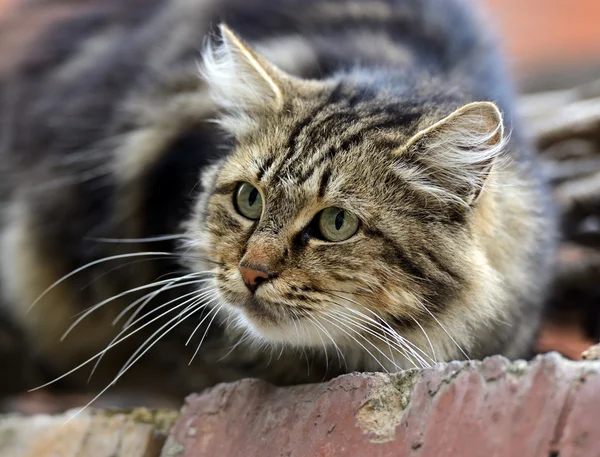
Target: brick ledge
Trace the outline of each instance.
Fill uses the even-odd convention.
[[[203,393],[189,396],[179,416],[175,412],[140,410],[124,413],[90,410],[63,427],[67,415],[25,417],[7,416],[0,418],[0,455],[19,457],[75,456],[98,457],[165,457],[242,456],[280,457],[362,455],[374,456],[491,457],[497,456],[590,457],[600,455],[600,361],[573,362],[551,352],[528,362],[510,362],[499,355],[480,362],[454,362],[423,370],[410,370],[399,374],[357,373],[342,376],[327,383],[279,388],[257,380],[245,380],[230,384],[221,384]],[[175,423],[166,441],[166,430]]]

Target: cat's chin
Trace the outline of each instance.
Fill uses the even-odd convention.
[[[320,347],[322,344],[322,339],[311,329],[305,329],[301,322],[295,321],[271,310],[268,305],[265,305],[254,299],[243,306],[228,307],[235,316],[237,326],[243,330],[248,331],[258,340],[266,342],[281,344],[285,344],[298,347]]]
[[[250,331],[256,338],[275,343],[290,343],[289,327],[294,325],[289,320],[274,312],[267,306],[254,299],[248,300],[243,306],[236,306],[233,311],[236,314],[239,327]]]

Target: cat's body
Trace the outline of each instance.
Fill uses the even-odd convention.
[[[48,371],[35,381],[48,381],[105,348],[120,329],[109,324],[132,301],[160,287],[138,291],[102,306],[79,323],[63,343],[58,342],[75,315],[117,293],[169,278],[166,274],[213,270],[206,284],[220,295],[204,313],[191,314],[134,366],[149,387],[169,381],[174,390],[182,392],[245,376],[260,376],[278,383],[306,382],[349,370],[390,370],[443,360],[503,353],[510,357],[527,356],[537,329],[553,246],[553,227],[533,157],[513,113],[510,91],[492,40],[473,19],[469,5],[457,0],[335,1],[208,1],[204,0],[68,2],[27,2],[0,25],[0,66],[2,133],[1,309],[0,319],[24,331],[28,354]],[[191,309],[183,307],[110,350],[94,380],[106,383],[141,343],[168,320]],[[358,217],[356,234],[335,244],[321,238],[321,212],[330,207],[343,208]],[[258,189],[265,209],[255,222],[239,213],[235,195],[244,181]],[[273,67],[226,30],[221,48],[202,48],[203,38],[222,21],[266,59],[298,80]],[[140,315],[197,287],[191,284],[161,292]],[[55,280],[88,263],[123,254],[134,256],[95,264],[60,283],[35,302]],[[98,238],[129,240],[185,232],[184,240],[113,243]],[[400,335],[419,347],[405,358],[398,349],[411,351],[395,336]],[[187,363],[214,316],[214,320],[191,367]],[[221,124],[233,137],[224,137],[212,119],[225,109]],[[187,348],[185,342],[201,318],[207,317]],[[350,337],[343,331],[362,326],[362,336]],[[217,161],[199,184],[200,170]],[[209,85],[199,77],[198,62],[204,58],[203,73]],[[185,253],[179,258],[165,257],[164,252]],[[88,372],[71,377],[76,386]]]

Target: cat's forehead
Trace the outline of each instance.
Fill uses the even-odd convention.
[[[393,176],[398,157],[394,152],[401,148],[417,129],[424,115],[409,102],[387,100],[376,94],[342,86],[309,99],[298,100],[281,114],[264,120],[261,126],[249,135],[238,139],[232,152],[220,174],[221,184],[246,181],[261,189],[271,209],[281,206],[275,213],[281,214],[306,208],[317,206],[344,206],[362,213],[373,207],[373,198],[392,192],[397,197],[403,194],[405,185]],[[389,183],[400,183],[392,190]]]
[[[288,111],[267,123],[246,141],[240,141],[236,148],[235,157],[256,174],[260,180],[286,180],[295,179],[302,183],[309,180],[317,173],[330,167],[350,169],[367,161],[370,165],[390,159],[387,153],[402,146],[414,133],[423,117],[421,112],[402,106],[400,102],[388,103],[378,98],[354,96],[349,92],[342,95],[324,96],[298,104]]]

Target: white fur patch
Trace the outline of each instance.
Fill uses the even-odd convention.
[[[449,198],[463,204],[471,204],[483,188],[493,166],[500,167],[499,161],[510,137],[504,134],[502,115],[496,106],[490,102],[477,102],[466,105],[442,120],[415,135],[403,149],[404,153],[410,154],[413,147],[421,141],[426,141],[426,151],[418,159],[428,166],[423,171],[425,175],[430,173],[436,177],[438,182],[460,184],[473,190],[472,198],[450,194],[443,187],[427,186],[432,193],[441,198]]]
[[[248,47],[226,27],[221,25],[221,43],[208,40],[203,53],[203,61],[200,69],[201,75],[208,85],[211,97],[225,113],[218,121],[226,130],[235,135],[241,134],[255,126],[255,122],[252,116],[252,112],[266,107],[279,108],[283,102],[282,92],[278,84],[273,77],[273,73],[278,71]]]

